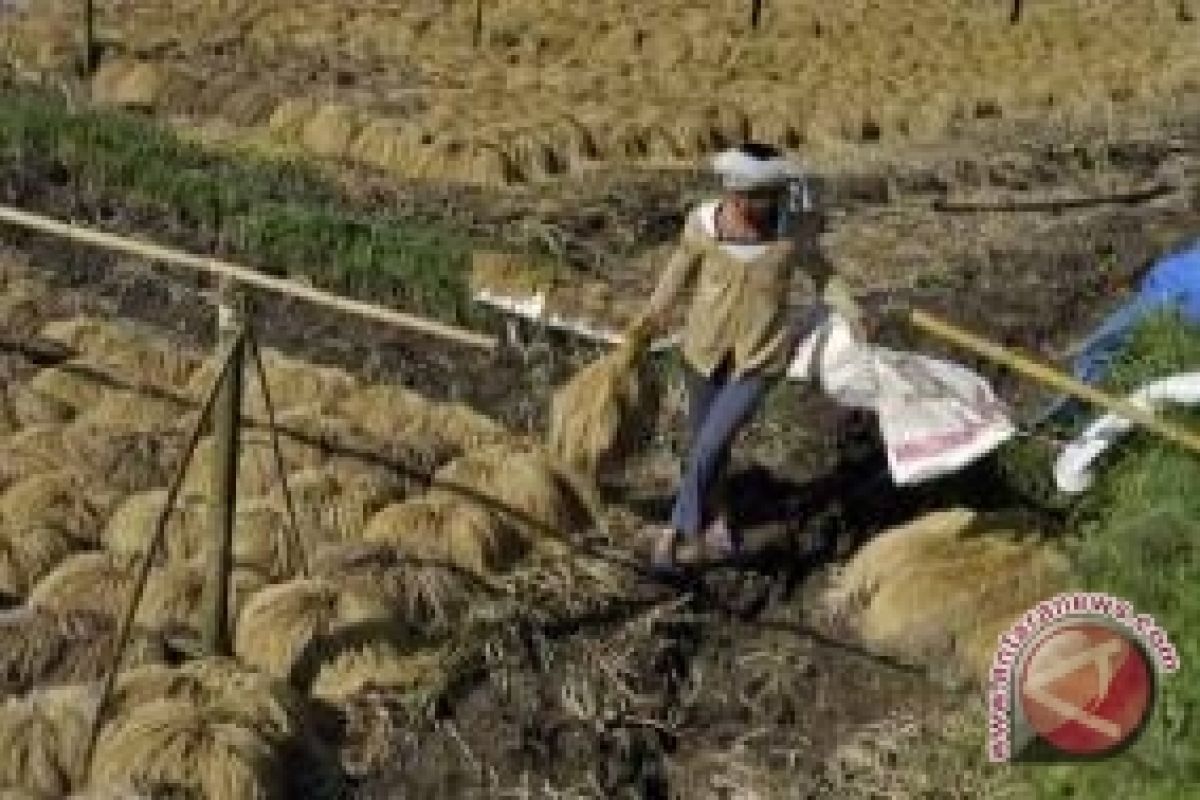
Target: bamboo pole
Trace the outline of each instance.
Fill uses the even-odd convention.
[[[96,710],[89,729],[76,780],[76,786],[80,786],[86,781],[100,728],[115,686],[122,659],[130,641],[137,610],[140,604],[152,565],[166,535],[167,523],[182,489],[187,470],[213,407],[221,384],[230,371],[233,359],[227,350],[220,359],[220,370],[206,394],[168,489],[166,499],[159,513],[147,548],[141,559],[128,602],[121,619],[109,666],[106,672]]]
[[[96,68],[98,59],[95,38],[95,13],[94,0],[84,0],[83,15],[84,13],[83,37],[82,72],[84,76],[90,76]]]
[[[1112,396],[1056,370],[980,337],[922,311],[913,309],[909,313],[909,321],[918,329],[975,353],[992,361],[1011,368],[1032,379],[1117,414],[1139,424],[1165,438],[1195,452],[1200,453],[1200,435],[1160,418],[1150,411],[1121,398]]]
[[[115,251],[188,268],[222,277],[230,278],[242,284],[293,297],[360,317],[419,332],[462,344],[492,351],[499,345],[496,338],[334,294],[275,277],[229,262],[193,254],[56,220],[8,206],[0,206],[0,221]]]
[[[202,621],[202,643],[209,654],[227,657],[233,655],[229,633],[229,590],[233,559],[233,534],[240,446],[240,429],[246,345],[246,334],[243,313],[232,281],[226,281],[221,288],[218,342],[222,350],[228,349],[232,363],[221,382],[212,416],[214,457],[211,465],[209,507],[210,539]]]
[[[751,13],[750,18],[751,28],[757,30],[760,24],[763,0],[751,0]]]
[[[473,45],[477,48],[481,46],[483,37],[483,0],[475,0],[475,8],[472,37]]]

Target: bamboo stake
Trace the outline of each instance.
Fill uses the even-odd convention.
[[[233,538],[240,445],[240,423],[246,349],[247,345],[243,315],[232,281],[222,285],[218,340],[221,350],[229,348],[231,364],[221,382],[212,417],[214,453],[210,476],[209,523],[211,534],[209,545],[202,629],[202,642],[209,654],[226,657],[232,655],[231,641],[229,633],[229,589],[233,558]]]
[[[1106,409],[1139,424],[1165,438],[1200,454],[1200,435],[1160,418],[1150,411],[1121,398],[1115,397],[1027,357],[970,333],[920,310],[913,309],[909,314],[910,322],[918,329],[966,349],[992,361],[1002,364],[1053,388]]]
[[[88,774],[104,715],[114,689],[121,662],[130,639],[136,616],[152,565],[165,537],[167,523],[181,491],[190,464],[221,387],[233,366],[232,350],[227,350],[220,360],[221,368],[207,392],[168,490],[166,499],[157,517],[153,533],[142,559],[119,627],[110,662],[101,690],[99,701],[89,731],[76,780],[79,787],[84,783]]]
[[[235,280],[240,283],[293,297],[375,321],[412,330],[481,349],[494,350],[498,343],[496,338],[430,320],[344,297],[275,277],[229,262],[187,253],[158,245],[79,226],[6,206],[0,206],[0,221],[108,249],[176,265]]]

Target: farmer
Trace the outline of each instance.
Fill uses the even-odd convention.
[[[645,310],[626,331],[626,337],[644,343],[661,330],[680,295],[693,283],[695,288],[680,347],[685,368],[689,405],[690,451],[669,524],[652,530],[652,563],[660,570],[674,569],[684,541],[718,559],[735,555],[739,544],[730,524],[721,486],[734,439],[755,413],[768,388],[784,373],[801,335],[816,321],[811,307],[799,316],[788,307],[792,280],[802,265],[816,286],[824,288],[824,301],[855,324],[861,315],[843,286],[819,257],[804,265],[804,244],[816,240],[821,220],[812,210],[798,169],[773,147],[751,143],[718,154],[712,165],[724,186],[721,198],[700,204],[688,214],[679,242]]]
[[[1200,238],[1186,246],[1158,259],[1141,279],[1135,291],[1110,313],[1080,346],[1072,364],[1073,375],[1083,383],[1096,384],[1106,377],[1113,361],[1128,344],[1137,325],[1152,314],[1175,310],[1189,325],[1200,325]],[[1082,411],[1078,402],[1065,397],[1058,397],[1038,417],[1037,421],[1069,421]]]

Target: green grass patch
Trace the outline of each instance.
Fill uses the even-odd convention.
[[[245,155],[222,154],[185,140],[150,119],[132,114],[95,110],[74,111],[56,96],[6,87],[0,102],[0,166],[34,181],[60,182],[60,193],[91,203],[126,209],[143,224],[149,219],[151,229],[127,231],[152,238],[160,234],[153,227],[185,233],[184,239],[193,245],[220,240],[227,254],[270,273],[306,277],[320,285],[357,294],[367,294],[421,313],[461,322],[471,317],[467,285],[471,241],[450,229],[405,219],[349,203],[330,180],[312,166]],[[56,210],[50,202],[37,209],[49,214]],[[51,194],[40,190],[33,195],[44,200]]]
[[[1072,515],[1073,554],[1088,588],[1130,599],[1140,612],[1151,614],[1169,635],[1179,652],[1182,670],[1163,679],[1153,720],[1139,742],[1124,756],[1099,764],[1057,766],[1031,770],[1029,777],[1040,797],[1110,797],[1156,799],[1200,797],[1200,636],[1200,457],[1150,434],[1136,430],[1112,448],[1097,471],[1097,484],[1082,498]],[[1200,332],[1183,324],[1176,315],[1162,314],[1148,320],[1139,327],[1130,346],[1115,364],[1105,388],[1123,395],[1154,379],[1197,368],[1200,363]],[[1200,411],[1176,410],[1170,417],[1200,431]]]

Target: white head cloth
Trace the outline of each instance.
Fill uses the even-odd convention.
[[[721,178],[724,188],[734,191],[748,191],[763,188],[782,187],[803,177],[803,172],[799,165],[783,156],[764,159],[757,158],[739,148],[732,148],[717,154],[712,161],[712,168]]]

